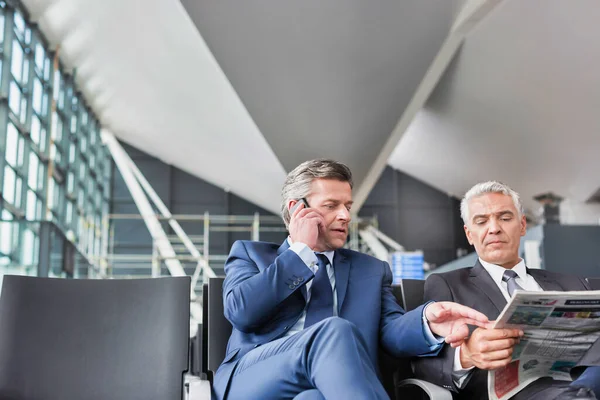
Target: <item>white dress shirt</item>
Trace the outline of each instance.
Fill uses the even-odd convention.
[[[511,269],[517,273],[516,283],[526,291],[544,291],[531,275],[527,274],[527,272],[524,260],[521,259],[521,261]],[[479,261],[483,267],[490,275],[502,294],[508,302],[510,298],[508,291],[507,283],[502,280],[503,275],[506,270],[504,267],[489,263],[479,258]],[[455,351],[453,374],[454,383],[460,388],[464,385],[469,374],[469,373],[474,367],[463,369],[460,359],[460,347],[457,347]]]

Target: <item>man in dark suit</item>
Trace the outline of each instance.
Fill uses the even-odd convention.
[[[486,314],[490,320],[496,319],[507,303],[514,290],[520,289],[532,291],[552,290],[556,291],[589,290],[586,280],[577,277],[541,270],[526,268],[524,261],[519,256],[520,237],[526,233],[526,221],[518,194],[503,183],[493,181],[477,184],[466,193],[461,203],[461,214],[466,235],[470,244],[474,245],[479,258],[474,267],[461,269],[445,273],[433,274],[427,279],[425,286],[425,300],[453,301],[473,308]],[[457,348],[445,347],[436,358],[414,360],[414,365],[417,376],[456,392],[454,398],[467,399],[487,399],[487,372],[507,365],[511,360],[513,348],[524,332],[517,331],[507,336],[506,330],[476,328],[465,342]],[[536,398],[543,399],[583,397],[592,399],[600,386],[600,369],[596,367],[584,368],[590,365],[597,365],[600,347],[598,343],[589,350],[578,371],[585,371],[574,383],[556,381],[549,378],[539,379],[515,395],[514,399],[525,399]]]
[[[485,315],[458,304],[447,302],[432,302],[407,313],[397,305],[391,290],[392,275],[387,263],[364,254],[342,248],[347,239],[352,203],[352,180],[350,171],[345,165],[329,160],[313,160],[301,164],[288,175],[282,190],[282,214],[290,235],[282,244],[238,240],[233,246],[225,266],[226,276],[223,289],[225,315],[233,327],[225,358],[214,378],[214,391],[217,398],[240,399],[386,399],[387,395],[378,379],[377,368],[377,351],[380,344],[390,353],[399,357],[436,355],[444,341],[457,346],[469,334],[466,324],[489,325]]]

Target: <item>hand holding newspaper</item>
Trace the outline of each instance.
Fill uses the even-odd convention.
[[[570,371],[600,336],[600,291],[575,291],[567,292],[555,291],[533,292],[517,290],[496,321],[494,328],[517,328],[524,331],[524,335],[519,344],[515,345],[512,357],[513,361],[505,367],[488,372],[488,392],[490,400],[503,400],[509,398],[540,377],[548,376],[560,380],[571,380]]]

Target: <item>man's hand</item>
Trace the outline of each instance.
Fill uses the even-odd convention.
[[[300,205],[291,216],[289,227],[289,233],[293,242],[300,242],[306,244],[310,249],[315,249],[319,240],[319,231],[325,227],[325,222],[321,214],[313,209]]]
[[[485,370],[493,370],[505,366],[511,362],[514,345],[518,343],[523,334],[522,330],[514,329],[485,329],[477,328],[473,333],[461,346],[460,361],[463,368],[469,368],[473,366]]]
[[[452,302],[435,302],[429,304],[425,309],[425,316],[429,324],[431,331],[439,336],[445,337],[445,342],[449,344],[453,347],[458,347],[464,342],[469,335],[469,330],[467,325],[473,325],[481,327],[492,327],[486,315],[471,308]]]

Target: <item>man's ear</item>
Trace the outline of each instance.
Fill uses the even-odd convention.
[[[520,235],[523,236],[526,234],[526,228],[527,224],[525,215],[522,215],[521,218],[521,228]]]
[[[298,200],[292,199],[288,201],[287,207],[288,211],[292,209],[294,205],[298,202]]]
[[[464,228],[464,230],[468,241],[470,245],[473,245],[473,242],[471,238],[471,233],[469,229],[465,223]]]

